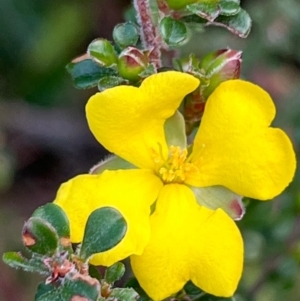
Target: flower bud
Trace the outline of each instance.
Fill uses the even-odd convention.
[[[242,60],[241,57],[242,53],[243,52],[229,49],[223,49],[211,53],[205,56],[201,61],[199,65],[199,68],[203,69],[206,76],[209,80],[209,85],[204,89],[203,94],[205,98],[208,98],[209,96],[216,88],[221,82],[231,79],[239,78],[240,74],[240,69]]]
[[[145,54],[140,50],[136,48],[132,47],[128,47],[122,51],[119,56],[118,65],[118,69],[120,76],[131,81],[135,82],[141,79],[140,73],[144,71],[146,68],[148,64],[148,58],[146,54]]]
[[[100,38],[96,39],[89,44],[87,51],[88,55],[95,61],[102,65],[107,66],[107,67],[117,63],[117,56],[113,47],[111,43],[107,40]]]
[[[180,66],[185,72],[193,74],[200,79],[200,87],[185,97],[184,116],[186,123],[186,130],[187,134],[190,134],[194,128],[201,119],[204,112],[206,101],[210,95],[217,87],[221,83],[227,80],[232,79],[239,78],[241,62],[241,53],[243,52],[229,49],[223,49],[207,54],[200,62],[192,55],[186,60],[180,60]]]

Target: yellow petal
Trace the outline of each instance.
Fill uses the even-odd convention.
[[[238,229],[233,221],[220,209],[213,211],[197,204],[192,191],[184,185],[176,184],[170,184],[163,187],[158,199],[155,213],[151,217],[151,239],[141,256],[131,256],[131,263],[133,271],[142,287],[150,297],[156,300],[161,300],[180,290],[188,280],[192,281],[205,292],[224,297],[233,295],[241,276],[243,260],[243,242]]]
[[[171,117],[176,111],[185,95],[191,92],[198,86],[199,82],[197,79],[190,75],[178,72],[171,71],[153,75],[144,80],[141,86],[138,88],[130,86],[120,86],[112,88],[96,94],[89,99],[86,107],[86,111],[89,127],[96,138],[105,148],[140,168],[154,168],[154,163],[151,150],[158,151],[161,147],[164,155],[167,157],[168,151],[165,139],[164,130],[164,124],[167,118]]]
[[[162,184],[159,179],[149,171],[141,170],[130,170],[120,171],[107,171],[100,175],[80,175],[62,185],[58,192],[54,202],[64,209],[70,221],[71,231],[71,241],[77,243],[82,241],[86,222],[91,212],[100,207],[110,206],[118,210],[125,217],[127,224],[127,232],[124,239],[116,246],[110,250],[96,255],[90,260],[94,264],[109,266],[116,262],[125,258],[132,254],[141,254],[150,237],[150,227],[149,222],[150,208],[151,204],[155,201]]]
[[[240,80],[231,80],[221,84],[208,99],[200,128],[196,136],[194,146],[194,156],[192,160],[199,168],[199,173],[190,174],[186,182],[193,186],[202,186],[222,185],[240,195],[263,200],[270,199],[281,193],[286,186],[292,181],[296,165],[295,156],[292,145],[288,137],[282,130],[268,127],[275,116],[275,107],[268,93],[254,84]]]

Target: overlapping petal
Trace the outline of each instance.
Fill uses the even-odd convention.
[[[131,263],[134,273],[143,289],[155,300],[161,300],[180,290],[188,280],[192,280],[195,284],[206,292],[219,296],[232,296],[241,276],[243,261],[243,242],[238,229],[233,221],[220,209],[213,211],[202,206],[198,206],[191,190],[184,185],[176,184],[170,184],[163,187],[158,199],[155,212],[151,217],[151,239],[141,256],[131,256]]]
[[[256,85],[240,80],[231,80],[221,84],[208,99],[201,125],[194,142],[194,163],[198,165],[200,172],[189,175],[187,181],[190,185],[199,187],[217,185],[221,185],[226,187],[238,194],[263,200],[270,199],[282,192],[285,187],[290,183],[293,177],[296,165],[295,156],[292,145],[288,137],[282,130],[268,127],[275,116],[275,107],[268,93]]]
[[[245,208],[242,201],[242,196],[238,195],[226,188],[222,186],[212,186],[210,187],[191,187],[196,199],[198,204],[210,209],[213,210],[220,208],[228,214],[232,219],[237,220],[241,220],[245,212]]]
[[[96,139],[106,148],[111,152],[123,158],[138,167],[154,169],[154,165],[152,154],[153,148],[156,152],[161,148],[164,155],[167,157],[168,151],[165,139],[164,126],[166,119],[172,116],[179,106],[184,96],[196,89],[199,83],[197,79],[190,75],[178,72],[170,71],[153,75],[144,80],[141,86],[138,88],[130,86],[120,86],[108,89],[91,97],[86,106],[86,112],[89,126]]]
[[[133,254],[141,254],[150,237],[150,226],[149,222],[150,206],[156,199],[162,184],[158,177],[154,176],[152,172],[144,170],[121,170],[117,171],[107,171],[100,175],[80,175],[62,185],[57,194],[55,203],[64,209],[70,221],[72,242],[81,242],[83,237],[86,221],[91,212],[98,208],[103,207],[110,206],[118,210],[123,216],[127,223],[127,232],[124,239],[116,246],[110,250],[96,255],[92,259],[90,263],[108,266]]]

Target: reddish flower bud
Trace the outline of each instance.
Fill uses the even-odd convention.
[[[240,74],[241,60],[241,53],[243,52],[229,49],[222,49],[208,54],[199,62],[192,54],[187,61],[182,60],[180,61],[182,69],[187,73],[191,73],[200,79],[200,84],[199,88],[185,98],[184,115],[186,123],[186,129],[187,135],[191,133],[193,129],[201,119],[204,112],[206,101],[210,95],[217,87],[221,83],[227,80],[239,78]]]
[[[211,53],[205,56],[200,62],[199,67],[205,71],[205,75],[209,80],[208,86],[204,89],[203,94],[204,98],[208,98],[209,96],[221,82],[231,79],[239,78],[242,59],[241,58],[242,53],[243,52],[229,49],[223,49]]]
[[[148,65],[148,59],[147,55],[140,50],[134,47],[128,47],[122,51],[119,56],[118,63],[118,69],[120,76],[131,81],[135,82],[141,79],[140,73],[144,71]]]

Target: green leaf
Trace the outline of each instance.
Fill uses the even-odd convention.
[[[189,35],[188,30],[186,26],[183,22],[176,20],[170,17],[166,17],[161,20],[161,21],[159,25],[160,32],[163,39],[166,44],[171,47],[178,47],[184,44],[188,41]]]
[[[70,236],[70,230],[69,221],[66,214],[65,213],[62,208],[57,205],[53,203],[49,203],[47,204],[42,206],[38,208],[33,212],[32,216],[35,217],[41,218],[41,219],[46,221],[52,226],[53,226],[57,233],[60,238],[69,238]]]
[[[33,252],[44,255],[50,255],[54,254],[58,247],[59,238],[56,231],[53,226],[52,226],[46,221],[38,217],[31,217],[25,224],[22,230],[22,236],[23,242],[26,247]]]
[[[136,301],[137,297],[138,297],[138,293],[132,288],[113,288],[109,296],[110,297],[116,298],[117,300],[124,301]]]
[[[95,279],[88,276],[76,275],[78,276],[77,280],[76,278],[71,279],[70,281],[66,281],[64,285],[61,290],[61,295],[63,298],[63,300],[71,300],[72,297],[77,296],[87,298],[88,301],[96,301],[99,295],[100,291],[100,286],[99,282]]]
[[[203,25],[207,24],[208,21],[206,19],[202,18],[195,14],[191,15],[190,15],[182,17],[180,20],[187,23],[193,23],[201,25]]]
[[[132,22],[127,22],[119,24],[118,24],[114,27],[113,34],[113,38],[116,44],[121,48],[125,48],[129,46],[135,46],[139,38],[139,31],[137,26]]]
[[[47,294],[49,295],[51,291],[55,291],[56,289],[53,285],[49,284],[46,284],[43,282],[38,285],[36,294],[35,295],[35,301],[38,300],[45,300],[42,295]]]
[[[97,86],[100,78],[110,75],[117,75],[116,71],[112,69],[101,66],[95,62],[91,59],[85,59],[78,62],[71,62],[66,66],[67,70],[71,75],[73,80],[76,87],[80,89],[85,89]]]
[[[24,257],[19,253],[15,252],[7,252],[5,253],[4,253],[2,258],[5,263],[14,268],[19,269],[19,268],[25,271],[34,272],[36,272],[42,274],[49,274],[49,271],[42,261],[42,258],[36,258],[30,259],[30,260]]]
[[[220,10],[220,14],[222,15],[229,16],[236,15],[240,10],[241,9],[239,3],[235,2],[237,1],[221,0],[219,3]]]
[[[105,66],[109,66],[117,63],[117,56],[115,52],[114,48],[111,43],[107,40],[100,38],[92,41],[89,45],[87,49],[87,52],[91,57],[93,59],[98,63]]]
[[[127,229],[127,224],[125,220],[121,214],[116,209],[109,207],[102,207],[104,208],[99,208],[92,212],[88,219],[86,226],[83,240],[80,251],[80,257],[86,260],[92,255],[97,253],[106,251],[112,248],[118,244],[122,240],[126,233]]]
[[[112,284],[116,281],[118,280],[124,275],[125,271],[125,266],[123,263],[119,262],[118,262],[113,265],[107,268],[106,272],[105,273],[105,279],[107,283]]]
[[[100,289],[99,282],[95,279],[90,277],[77,274],[71,279],[66,279],[61,287],[51,289],[51,287],[47,287],[43,286],[40,287],[41,292],[36,294],[35,301],[63,301],[76,300],[76,296],[80,301],[80,299],[88,301],[96,301],[99,295]]]
[[[219,8],[218,2],[200,2],[202,3],[198,3],[192,4],[187,6],[187,9],[194,14],[195,14],[209,21],[214,21],[219,15],[221,11],[220,6]]]
[[[246,38],[250,32],[252,23],[251,19],[249,15],[245,10],[241,9],[240,9],[239,13],[233,16],[220,16],[211,24],[214,25],[220,26],[226,28],[234,34],[242,38]]]
[[[109,88],[111,88],[122,84],[126,82],[125,81],[123,78],[116,76],[112,75],[108,75],[108,76],[103,77],[99,80],[98,85],[98,87],[99,91],[103,91]]]
[[[89,268],[88,273],[92,278],[96,278],[97,280],[101,280],[103,278],[99,270],[96,266],[89,264]]]
[[[157,70],[155,66],[151,63],[144,69],[146,70],[144,70],[140,73],[139,74],[140,77],[145,78],[153,74],[157,73]]]

